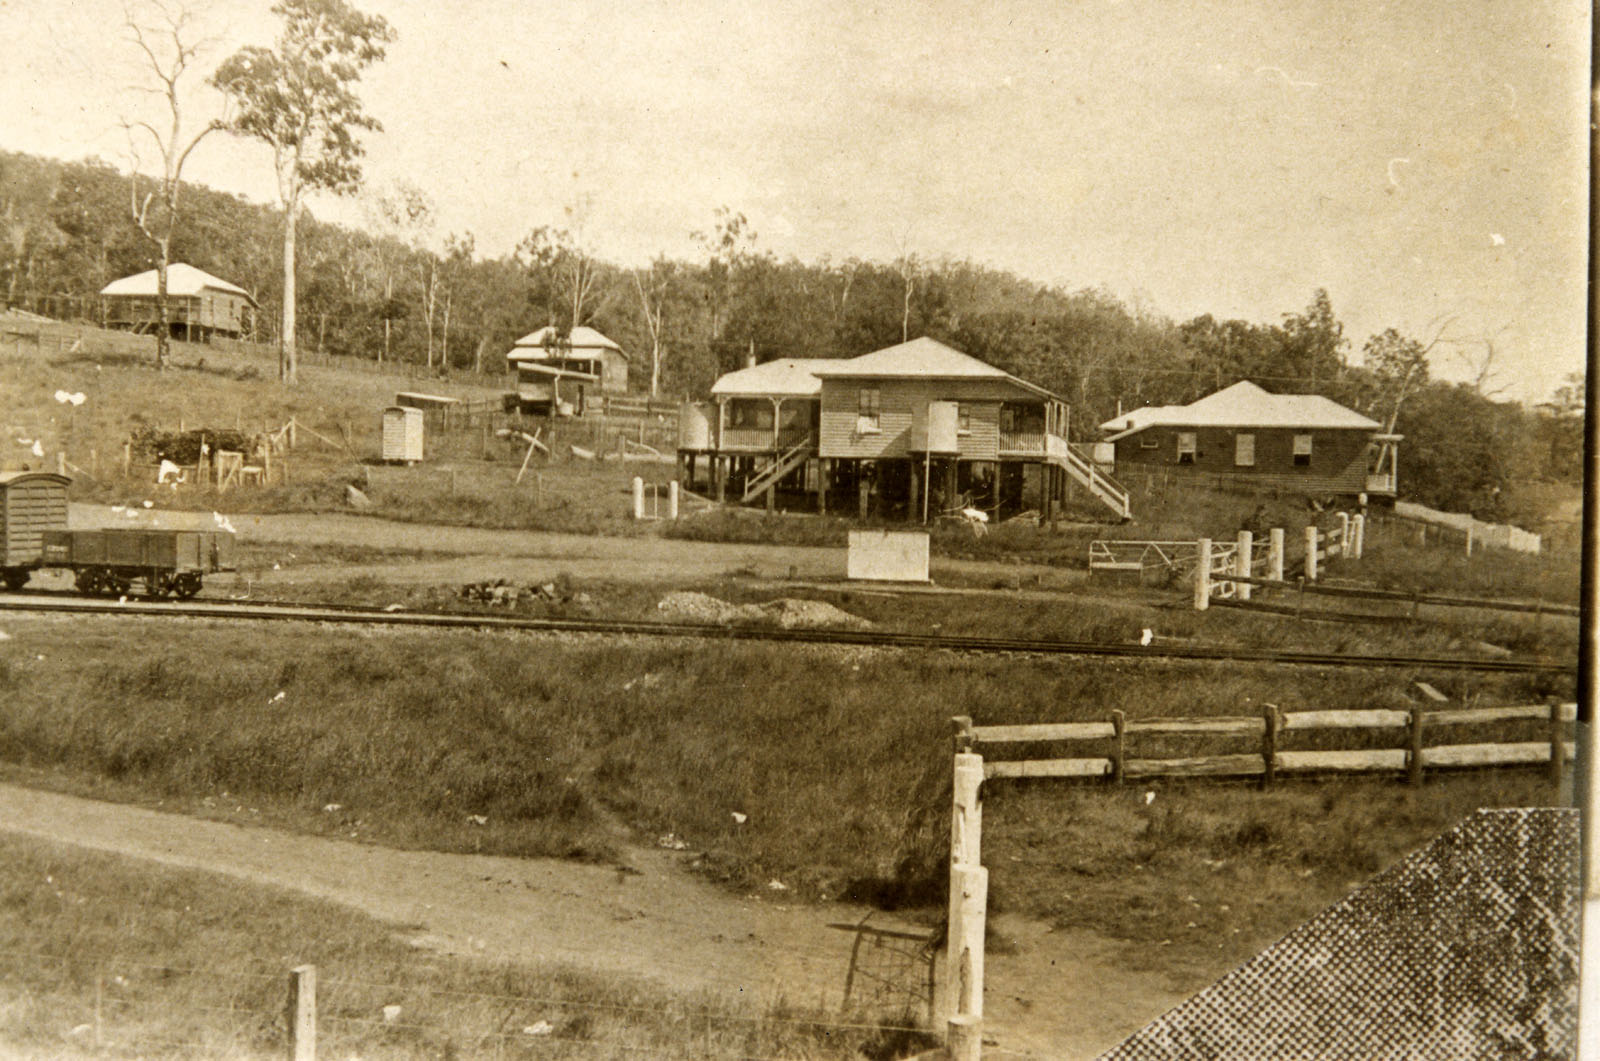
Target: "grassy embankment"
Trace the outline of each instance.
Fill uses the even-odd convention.
[[[693,845],[700,869],[742,890],[779,878],[802,898],[855,898],[898,907],[936,903],[943,879],[951,714],[993,723],[1098,719],[1114,708],[1132,717],[1253,713],[1265,701],[1287,708],[1405,706],[1409,679],[1424,676],[1459,702],[1508,703],[1571,695],[1571,680],[1161,662],[1066,661],[774,646],[266,628],[15,618],[0,658],[0,761],[12,779],[94,795],[398,846],[596,859],[618,858],[612,823],[620,820],[647,842],[669,831]],[[993,904],[1070,925],[1088,925],[1134,944],[1136,959],[1178,969],[1242,956],[1308,916],[1365,875],[1480,805],[1540,803],[1553,797],[1538,771],[1442,777],[1415,791],[1387,780],[1285,784],[1269,794],[1234,786],[1164,784],[1125,790],[1051,782],[993,786],[987,833]]]
[[[795,1056],[848,1059],[905,1036],[901,1033],[810,1024],[825,1017],[780,1006],[756,1015],[710,999],[673,995],[647,985],[556,967],[506,967],[420,951],[399,938],[394,927],[336,905],[198,872],[160,868],[38,841],[0,835],[0,1053],[16,1057],[275,1058],[283,1056],[287,970],[303,963],[318,966],[319,1055],[389,1059],[456,1057],[537,1058]]]

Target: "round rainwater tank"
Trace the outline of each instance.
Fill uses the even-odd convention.
[[[712,423],[716,413],[715,404],[708,402],[687,402],[680,406],[679,415],[678,448],[682,450],[697,451],[709,451],[712,447]]]
[[[927,452],[934,454],[952,454],[960,452],[958,433],[959,427],[959,410],[958,403],[951,401],[933,401],[928,404],[927,419]]]

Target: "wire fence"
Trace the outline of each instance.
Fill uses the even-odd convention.
[[[503,970],[478,979],[510,985],[505,990],[482,990],[437,979],[450,974],[429,966],[403,981],[333,973],[320,979],[312,966],[287,969],[281,961],[238,957],[225,967],[151,962],[135,957],[0,949],[0,997],[6,1000],[6,1019],[0,1023],[0,1048],[144,1057],[315,1056],[505,1058],[712,1058],[741,1061],[872,1056],[903,1056],[892,1044],[932,1045],[935,1041],[919,1011],[926,1000],[916,985],[894,985],[909,1004],[896,1009],[801,1010],[777,1001],[755,1010],[702,996],[650,998],[624,988],[614,991],[563,976],[543,977],[536,989],[515,990],[516,981],[537,977]]]

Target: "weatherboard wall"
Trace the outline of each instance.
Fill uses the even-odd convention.
[[[932,401],[953,401],[968,406],[969,430],[958,435],[960,460],[998,460],[1000,407],[1002,402],[1023,399],[1037,403],[1038,398],[1002,380],[961,380],[841,378],[823,380],[818,455],[828,459],[905,459],[913,454],[925,429],[926,408]],[[879,391],[879,431],[860,431],[859,394],[865,388]]]
[[[1371,458],[1371,430],[1337,429],[1189,427],[1156,425],[1115,441],[1115,475],[1126,482],[1147,479],[1178,481],[1189,475],[1201,480],[1223,477],[1254,487],[1302,492],[1355,494],[1364,491]],[[1241,434],[1254,436],[1254,464],[1243,467],[1236,463],[1237,439]],[[1294,464],[1293,442],[1296,435],[1312,435],[1312,451],[1307,465]],[[1178,439],[1183,432],[1197,436],[1194,462],[1179,462]]]

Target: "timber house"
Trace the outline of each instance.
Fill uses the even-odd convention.
[[[1147,407],[1123,414],[1100,425],[1115,452],[1114,472],[1122,481],[1155,487],[1185,481],[1211,486],[1310,494],[1393,497],[1397,486],[1397,447],[1403,436],[1385,433],[1379,423],[1319,395],[1275,395],[1248,381],[1241,381],[1187,405]]]
[[[1054,394],[930,338],[921,338],[850,359],[785,359],[747,367],[719,378],[712,388],[710,402],[686,404],[680,416],[679,475],[694,490],[697,484],[720,499],[747,503],[762,497],[771,511],[779,494],[813,496],[817,511],[851,503],[862,518],[876,516],[921,522],[973,508],[1000,519],[1030,509],[1053,516],[1075,482],[1120,518],[1129,517],[1127,492],[1067,444],[1068,405]]]
[[[167,269],[168,320],[171,337],[176,339],[208,341],[214,334],[237,338],[251,329],[251,316],[258,307],[255,299],[244,289],[187,264],[173,263]],[[104,326],[141,333],[159,330],[158,271],[153,269],[113,281],[101,290]]]

